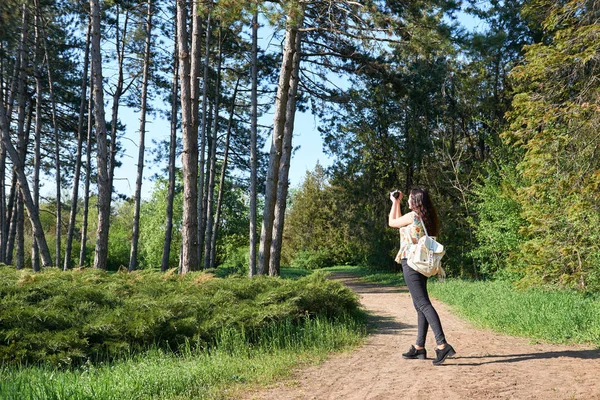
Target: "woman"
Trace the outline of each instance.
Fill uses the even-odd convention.
[[[409,267],[407,263],[407,257],[412,245],[417,243],[419,238],[425,235],[423,225],[424,223],[429,236],[436,236],[438,232],[438,221],[436,211],[426,190],[416,188],[411,190],[408,201],[410,212],[402,215],[400,209],[400,203],[403,197],[402,191],[397,193],[398,197],[394,197],[394,191],[390,195],[392,205],[389,216],[389,227],[400,229],[401,245],[395,261],[401,263],[405,281],[411,295],[418,317],[418,331],[416,344],[411,346],[409,350],[401,356],[406,359],[426,359],[426,353],[425,344],[428,327],[431,326],[437,344],[434,365],[441,365],[447,358],[455,355],[455,351],[451,345],[447,343],[438,314],[432,305],[427,292],[427,277]]]

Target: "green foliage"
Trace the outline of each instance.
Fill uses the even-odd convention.
[[[143,201],[141,205],[140,216],[139,268],[158,268],[161,264],[164,244],[165,230],[165,223],[168,193],[168,181],[160,178],[155,184],[151,197],[148,201]],[[182,188],[181,175],[177,176],[175,194],[173,205],[173,223],[172,238],[170,250],[169,264],[170,268],[174,268],[178,267],[181,241],[181,234],[180,230],[181,226],[183,205],[182,200]]]
[[[521,206],[517,198],[517,191],[519,187],[518,176],[513,165],[507,164],[489,172],[488,176],[473,191],[476,201],[475,209],[477,217],[473,224],[474,234],[477,241],[476,247],[469,253],[476,261],[480,272],[484,278],[507,278],[513,280],[518,279],[518,274],[524,263],[518,256],[519,248],[525,239],[520,231],[525,222],[521,216]]]
[[[333,266],[335,264],[333,256],[329,250],[323,249],[322,250],[312,251],[305,251],[307,250],[297,252],[291,266],[296,268],[313,269],[319,269]]]
[[[111,217],[109,236],[109,242],[107,262],[107,270],[112,271],[116,271],[120,268],[127,269],[129,262],[133,221],[133,203],[127,202],[123,202],[116,205],[116,211]]]
[[[598,260],[600,256],[600,161],[598,150],[600,144],[599,127],[598,92],[600,84],[596,78],[600,72],[600,28],[597,23],[599,8],[597,2],[575,1],[564,4],[546,0],[531,1],[527,11],[543,19],[544,40],[526,48],[525,62],[513,70],[512,75],[518,93],[513,102],[514,109],[509,115],[511,126],[504,134],[506,142],[525,151],[519,167],[524,183],[518,194],[526,224],[523,230],[529,239],[521,246],[520,258],[526,262],[524,284],[542,284],[551,283],[583,289],[598,289]]]
[[[320,316],[331,319],[344,314],[352,315],[358,313],[358,301],[356,295],[338,283],[326,279],[322,273],[292,281],[265,277],[216,279],[207,274],[189,274],[182,276],[145,271],[112,273],[94,270],[78,270],[67,272],[48,270],[38,274],[1,267],[0,273],[0,360],[4,363],[47,363],[62,366],[82,364],[88,360],[97,361],[116,358],[146,350],[153,345],[178,351],[187,344],[199,347],[213,346],[222,329],[243,330],[251,342],[259,339],[262,330],[274,323],[290,320],[295,323],[306,317]]]
[[[249,263],[249,246],[241,246],[233,247],[234,242],[230,242],[225,245],[225,249],[224,254],[226,254],[225,258],[222,264],[219,265],[219,269],[226,269],[234,273],[245,275],[248,273]]]
[[[352,235],[343,219],[345,203],[336,193],[339,189],[328,184],[325,170],[318,164],[313,171],[307,171],[305,178],[300,187],[292,192],[285,225],[283,251],[283,262],[296,267],[311,269],[321,268],[334,265],[357,261],[357,253],[353,250],[355,242]]]

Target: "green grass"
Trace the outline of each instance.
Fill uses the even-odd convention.
[[[312,274],[314,272],[313,271],[300,268],[288,267],[282,267],[280,273],[281,278],[284,279],[298,279]]]
[[[430,294],[449,305],[459,314],[478,326],[492,329],[498,332],[556,343],[586,343],[600,346],[600,296],[596,294],[586,294],[574,291],[533,289],[521,290],[515,289],[510,283],[498,281],[473,282],[458,280],[448,280],[444,283],[432,282],[429,286]]]
[[[264,330],[255,344],[248,346],[248,341],[243,332],[232,330],[222,331],[213,350],[188,350],[178,354],[158,349],[154,349],[126,360],[98,365],[88,364],[68,370],[53,368],[47,366],[29,367],[0,367],[0,398],[8,400],[66,399],[73,400],[168,399],[210,399],[231,398],[232,390],[239,390],[239,385],[268,384],[278,377],[287,375],[291,369],[301,363],[316,362],[326,357],[329,352],[342,350],[361,342],[366,333],[364,324],[353,319],[343,317],[334,321],[323,318],[305,319],[299,326],[289,321],[272,326]]]
[[[517,289],[508,282],[496,281],[468,281],[456,279],[449,279],[441,283],[435,278],[431,278],[428,285],[430,295],[451,306],[454,312],[479,327],[488,328],[500,333],[514,335],[554,343],[591,344],[600,347],[600,293],[584,293],[566,290],[548,290],[531,288],[524,290]],[[386,285],[404,285],[401,273],[371,271],[360,267],[343,266],[326,269],[327,271],[349,273],[355,275],[365,282]]]

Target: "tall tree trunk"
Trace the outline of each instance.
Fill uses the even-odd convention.
[[[86,37],[86,47],[84,59],[84,72],[81,84],[81,96],[78,123],[78,135],[73,184],[73,189],[71,201],[71,209],[66,243],[64,263],[64,271],[68,270],[71,266],[71,259],[72,245],[76,220],[78,201],[78,194],[80,179],[84,131],[85,113],[85,109],[87,97],[87,84],[89,61],[89,55],[91,26],[88,22],[88,27]]]
[[[24,242],[24,207],[23,196],[20,192],[17,201],[17,230],[16,234],[17,244],[16,253],[17,259],[16,263],[17,269],[22,269],[25,267]],[[27,151],[31,128],[33,108],[31,102],[30,104],[26,124],[27,126],[23,136],[24,147],[23,154],[23,159],[26,159]],[[35,243],[35,238],[33,238],[33,242]]]
[[[6,188],[5,184],[6,174],[6,150],[2,141],[0,141],[0,264],[5,262],[6,245],[7,235],[5,227],[7,226],[6,215]],[[0,103],[4,103],[5,98],[4,67],[4,59],[0,59]],[[2,45],[0,42],[0,50],[4,50]],[[5,104],[0,104],[3,108]]]
[[[146,42],[145,47],[143,73],[140,118],[140,134],[135,196],[134,217],[131,248],[129,264],[129,271],[131,272],[137,268],[138,245],[139,239],[139,227],[142,183],[144,162],[145,142],[146,116],[147,98],[149,75],[150,54],[152,23],[152,8],[151,1],[148,0],[147,5]]]
[[[6,150],[2,141],[0,141],[0,263],[5,263],[5,248],[7,236],[5,228],[6,224],[6,191],[5,187],[6,171]],[[4,65],[4,59],[0,57],[0,103],[4,103],[5,97],[5,91],[4,74],[5,70]],[[2,43],[0,44],[0,50],[4,51]],[[5,104],[0,104],[3,108]]]
[[[122,38],[119,40],[119,6],[117,5],[116,39],[115,44],[117,56],[117,66],[118,74],[117,83],[113,95],[111,123],[110,143],[108,157],[108,172],[110,193],[109,200],[109,208],[112,200],[112,194],[114,178],[114,173],[116,164],[117,142],[117,134],[118,116],[121,97],[125,93],[124,86],[124,59],[126,36],[127,34],[130,12],[129,10],[125,10],[125,21],[124,21]]]
[[[173,69],[173,77],[171,99],[171,128],[169,154],[169,172],[167,206],[166,210],[165,233],[161,266],[161,271],[164,272],[168,270],[172,238],[173,224],[173,207],[175,192],[176,173],[175,166],[177,131],[177,108],[178,80],[177,33],[177,26],[175,26],[174,64]]]
[[[293,67],[289,91],[288,102],[286,108],[286,115],[282,151],[279,168],[278,177],[277,197],[274,215],[273,235],[273,240],[271,244],[271,256],[269,264],[269,276],[280,276],[280,268],[281,250],[287,201],[287,196],[289,184],[288,180],[290,163],[292,151],[292,141],[296,108],[296,99],[299,81],[299,70],[301,54],[301,33],[297,33],[295,40],[295,52],[293,60]]]
[[[210,52],[211,32],[212,26],[211,13],[209,9],[206,23],[205,46],[204,78],[203,83],[202,116],[202,120],[200,144],[199,154],[200,158],[199,165],[199,172],[198,207],[197,205],[199,220],[197,237],[199,245],[198,250],[198,262],[201,262],[206,223],[205,212],[205,200],[207,197],[204,189],[205,185],[204,173],[205,169],[205,150],[207,138],[208,124],[208,116],[207,111],[208,101],[209,72]]]
[[[5,231],[6,221],[6,192],[5,188],[6,168],[6,151],[3,142],[0,141],[0,263],[4,263],[5,261],[6,229]],[[0,91],[1,96],[2,91]]]
[[[99,0],[90,0],[90,10],[92,18],[92,29],[91,52],[94,107],[96,129],[97,151],[97,171],[98,193],[98,222],[96,243],[94,261],[94,268],[102,269],[106,269],[107,265],[110,208],[111,186],[108,172],[107,157],[107,133],[105,121],[101,55],[100,36],[101,32],[100,25],[100,9]]]
[[[191,104],[192,109],[191,114],[191,130],[190,135],[195,135],[196,139],[196,143],[194,147],[196,154],[196,160],[200,157],[204,158],[204,149],[203,144],[198,150],[199,118],[199,101],[200,91],[199,84],[200,80],[201,52],[201,46],[202,18],[199,13],[201,6],[201,0],[193,0],[192,5],[193,6],[191,23],[192,35],[191,39],[192,45],[191,51],[193,55],[190,62],[191,68],[190,88]],[[202,217],[201,209],[202,183],[196,178],[196,184],[198,187],[195,200],[197,202],[193,205],[197,211],[196,237],[197,245],[195,248],[198,265],[200,268],[202,242],[199,241],[199,221]]]
[[[17,226],[18,214],[18,202],[19,194],[18,183],[17,188],[14,193],[14,200],[12,206],[10,225],[8,232],[6,263],[8,265],[13,265],[13,256],[15,244]]]
[[[182,160],[184,188],[182,234],[182,243],[181,270],[182,274],[198,269],[199,264],[197,247],[198,243],[197,232],[198,228],[197,199],[198,160],[197,137],[193,131],[191,122],[190,57],[188,44],[187,17],[187,2],[183,0],[177,0],[178,49],[181,98],[182,129],[183,149]],[[198,56],[192,53],[192,57]]]
[[[209,104],[207,114],[208,114],[207,121],[206,138],[207,156],[203,175],[204,175],[202,199],[201,197],[197,200],[202,203],[202,209],[204,212],[199,221],[199,225],[202,225],[203,231],[200,238],[201,242],[200,262],[202,263],[202,259],[204,255],[204,248],[206,229],[206,224],[207,218],[206,214],[208,199],[208,190],[210,183],[210,171],[212,159],[210,156],[210,150],[212,147],[213,140],[212,133],[212,127],[214,103],[208,100]]]
[[[54,136],[54,150],[56,174],[56,248],[55,260],[57,266],[61,266],[61,246],[62,224],[61,186],[61,175],[60,152],[60,139],[57,121],[56,98],[54,92],[54,82],[52,78],[50,60],[47,45],[44,38],[44,48],[47,67],[47,72],[51,105],[53,130]],[[38,13],[40,12],[38,6]],[[44,35],[42,31],[42,38]]]
[[[219,29],[219,37],[218,41],[219,45],[217,57],[218,57],[216,75],[214,104],[213,137],[210,149],[210,172],[209,182],[207,190],[206,228],[205,247],[205,252],[204,269],[210,268],[212,264],[211,255],[211,244],[214,219],[214,193],[216,177],[216,152],[218,137],[218,132],[220,97],[220,83],[222,59],[222,42],[221,29]]]
[[[274,212],[276,201],[276,195],[278,180],[278,176],[287,105],[289,93],[290,79],[293,67],[293,57],[296,50],[296,37],[298,30],[294,20],[294,16],[290,14],[287,18],[285,43],[283,53],[283,58],[280,73],[275,107],[274,124],[266,183],[264,208],[259,251],[258,258],[258,274],[262,275],[267,273],[269,267],[270,257],[270,251],[272,239],[272,231],[274,220]]]
[[[3,143],[0,142],[0,209],[0,263],[5,263],[5,255],[6,233],[5,227],[6,223],[6,197],[5,182],[6,154]]]
[[[19,65],[22,67],[17,77],[17,152],[21,160],[25,160],[27,147],[26,133],[26,117],[27,113],[26,108],[26,82],[25,71],[28,66],[28,48],[26,39],[28,35],[29,25],[29,14],[27,8],[23,7],[23,11],[21,39],[23,42],[19,52]],[[19,240],[18,235],[19,233],[23,234],[23,227],[18,225],[20,221],[19,208],[19,201],[22,201],[22,197],[18,194],[19,188],[19,184],[15,193],[15,201],[8,240],[7,257],[7,263],[12,265],[13,259],[13,252],[15,244],[15,239]],[[17,244],[17,252],[22,251]],[[19,262],[17,253],[17,264]],[[13,163],[13,168],[17,167]]]
[[[224,189],[225,183],[225,179],[227,168],[230,139],[232,128],[232,124],[235,114],[235,104],[237,96],[240,78],[238,77],[234,90],[232,100],[227,130],[224,147],[224,152],[219,185],[219,189],[213,230],[210,249],[210,259],[211,261],[210,268],[216,268],[216,242],[218,234]]]
[[[33,197],[34,205],[39,211],[39,193],[40,177],[41,153],[42,103],[41,105],[42,95],[42,75],[41,66],[43,63],[41,51],[41,36],[40,29],[41,23],[39,13],[36,13],[35,22],[35,54],[36,60],[34,70],[34,74],[36,86],[35,125],[34,138],[33,183]],[[31,258],[32,268],[34,272],[40,272],[40,261],[38,245],[34,237],[32,241]]]
[[[6,106],[6,120],[9,125],[9,127],[12,120],[12,116],[15,96],[18,92],[17,86],[18,88],[19,76],[24,72],[23,63],[23,59],[25,56],[27,43],[28,17],[28,7],[26,3],[23,3],[22,8],[22,20],[21,33],[16,58],[15,56],[15,61],[11,86],[7,101],[5,102]]]
[[[84,201],[83,208],[83,215],[81,231],[79,262],[79,267],[85,267],[87,244],[88,221],[89,209],[89,191],[92,166],[91,159],[92,148],[93,118],[93,96],[91,95],[93,90],[93,80],[91,79],[89,80],[90,87],[90,94],[88,101],[87,135],[86,144],[86,171],[83,197]],[[90,78],[93,77],[93,66],[90,66]]]
[[[16,236],[17,240],[16,253],[17,258],[16,263],[16,269],[20,270],[24,268],[24,211],[22,195],[19,194],[16,204],[17,204],[17,217],[16,219],[17,223]]]
[[[9,131],[9,126],[4,106],[0,104],[0,131],[2,135],[2,140],[9,156],[12,160],[20,188],[28,213],[35,239],[39,246],[42,259],[42,263],[44,267],[52,265],[52,261],[43,230],[39,217],[38,210],[34,205],[33,199],[31,193],[25,173],[25,166],[23,161],[10,140]]]
[[[252,42],[251,101],[251,127],[250,150],[250,208],[249,257],[249,277],[255,276],[257,271],[256,260],[256,248],[257,234],[256,230],[257,216],[257,209],[256,205],[257,197],[257,105],[258,101],[257,94],[258,70],[258,61],[257,63],[258,47],[257,43],[258,37],[258,8],[254,13],[252,21]]]
[[[5,246],[3,250],[5,254],[4,262],[7,264],[12,264],[12,250],[14,246],[14,238],[11,237],[11,229],[13,221],[14,215],[15,206],[16,198],[18,192],[17,183],[18,180],[16,172],[13,167],[11,184],[11,188],[9,192],[7,208],[6,213],[6,225],[2,227],[5,231],[5,235],[6,239]]]

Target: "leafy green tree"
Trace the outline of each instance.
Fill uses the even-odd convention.
[[[165,234],[165,224],[164,217],[167,207],[168,182],[164,179],[160,179],[156,181],[150,200],[142,202],[140,218],[140,225],[144,227],[140,232],[140,250],[139,248],[140,259],[139,263],[141,268],[156,268],[162,264],[164,238]],[[181,230],[183,205],[181,173],[175,183],[173,203],[172,238],[170,244],[170,248],[168,264],[168,268],[176,268],[179,262],[181,239]]]
[[[520,177],[515,167],[514,158],[508,160],[498,160],[490,170],[481,183],[476,184],[473,190],[473,195],[476,199],[474,209],[476,216],[474,223],[474,236],[476,240],[476,244],[470,255],[476,260],[479,272],[483,278],[495,278],[516,280],[522,277],[521,270],[526,261],[520,258],[519,250],[521,245],[526,239],[521,230],[525,223],[522,217],[522,208],[518,198],[517,192],[521,186]]]
[[[513,102],[513,110],[509,115],[511,126],[504,134],[505,141],[525,152],[519,168],[524,184],[517,194],[527,224],[523,227],[529,239],[521,246],[520,256],[527,264],[524,270],[526,282],[535,284],[550,283],[583,289],[600,288],[600,228],[600,158],[598,152],[600,148],[598,94],[600,86],[597,77],[600,73],[600,26],[597,22],[600,15],[600,6],[597,2],[581,0],[568,2],[544,0],[533,0],[525,9],[527,15],[543,21],[543,41],[526,47],[525,61],[512,71],[517,93]]]

